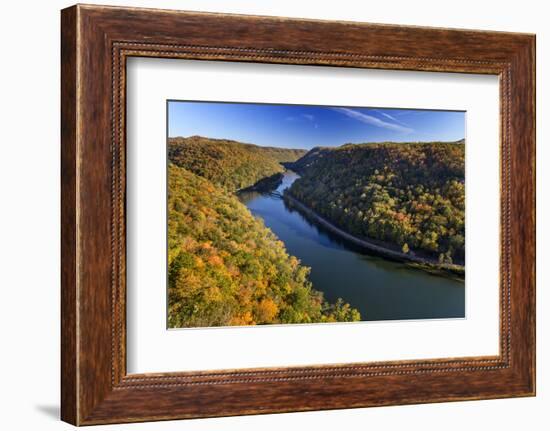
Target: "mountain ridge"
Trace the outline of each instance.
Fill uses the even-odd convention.
[[[320,215],[349,233],[361,238],[380,240],[390,244],[406,253],[418,253],[445,264],[464,263],[464,146],[461,141],[448,142],[349,144],[338,147],[316,147],[295,162],[285,164],[289,169],[293,169],[301,175],[288,190],[289,194]]]
[[[192,136],[185,138],[177,137],[168,139],[168,157],[169,161],[229,190],[234,191],[251,186],[261,179],[284,171],[283,163],[293,162],[305,154],[305,150],[290,149],[275,147],[263,147],[252,144],[229,140],[207,138],[200,136]]]

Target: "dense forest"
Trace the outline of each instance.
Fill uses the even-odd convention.
[[[273,323],[310,323],[360,320],[359,312],[340,300],[333,304],[328,303],[321,292],[315,291],[308,279],[309,269],[287,253],[283,243],[229,191],[239,189],[262,177],[282,168],[270,162],[295,160],[299,155],[291,156],[293,150],[268,149],[264,153],[241,143],[230,143],[200,138],[170,140],[168,215],[168,324],[171,328],[262,324]]]
[[[251,186],[261,179],[285,171],[281,163],[295,161],[306,153],[306,150],[264,147],[227,140],[212,139],[198,136],[193,136],[186,138],[180,137],[168,139],[168,157],[171,162],[209,180],[215,184],[221,186],[230,191],[234,191]]]
[[[321,292],[315,290],[309,280],[309,268],[287,252],[283,243],[237,197],[235,192],[242,189],[259,190],[276,188],[286,167],[301,175],[285,192],[346,232],[390,249],[444,264],[464,265],[464,142],[349,144],[338,147],[318,147],[308,151],[263,147],[232,141],[193,136],[188,138],[170,138],[168,145],[169,166],[168,229],[168,273],[169,293],[168,316],[169,327],[193,327],[247,325],[274,323],[310,323],[361,320],[359,312],[341,299],[332,304],[328,303]]]
[[[389,247],[406,253],[429,257],[441,263],[464,264],[464,233],[465,227],[464,140],[453,143],[412,143],[348,144],[334,148],[314,148],[296,162],[286,164],[301,175],[287,192],[322,216],[353,235],[378,241]]]

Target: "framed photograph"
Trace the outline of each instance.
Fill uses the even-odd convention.
[[[80,5],[62,10],[62,347],[62,420],[82,425],[528,396],[535,395],[535,35]]]

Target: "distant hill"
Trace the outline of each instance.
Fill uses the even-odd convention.
[[[304,155],[300,158],[294,162],[289,162],[285,163],[285,166],[297,172],[300,172],[307,168],[311,166],[316,162],[324,158],[328,154],[330,153],[331,149],[330,147],[315,147],[310,150]]]
[[[315,162],[321,160],[332,153],[334,150],[341,149],[368,146],[371,148],[374,146],[387,145],[401,145],[401,143],[382,142],[380,143],[368,143],[354,144],[348,143],[338,147],[314,147],[294,162],[284,163],[287,167],[297,172],[298,172],[310,166]],[[465,144],[465,139],[443,143],[447,144]],[[441,142],[428,142],[424,143],[407,143],[408,145],[413,144],[437,144]]]
[[[296,162],[287,164],[289,168],[296,170],[301,176],[291,187],[288,192],[311,209],[353,235],[380,241],[392,248],[408,253],[417,253],[431,257],[443,263],[464,263],[464,140],[456,142],[349,144],[333,148],[320,147],[314,148]]]
[[[295,161],[305,154],[306,150],[268,147],[264,147],[228,140],[214,139],[196,136],[186,138],[178,137],[168,139],[168,157],[171,162],[231,191],[234,191],[251,186],[261,179],[283,171],[284,169],[281,163]]]

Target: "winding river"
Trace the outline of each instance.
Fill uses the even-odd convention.
[[[280,197],[256,192],[240,192],[239,197],[255,216],[262,218],[264,222],[284,243],[289,253],[301,260],[302,264],[311,267],[310,279],[315,289],[322,292],[330,302],[335,302],[339,297],[359,310],[364,321],[439,318],[452,318],[465,317],[465,292],[464,281],[430,274],[424,271],[410,268],[406,264],[394,262],[369,254],[308,219],[296,210],[288,206]],[[275,190],[281,193],[297,179],[298,175],[290,170],[284,173],[283,183]]]

